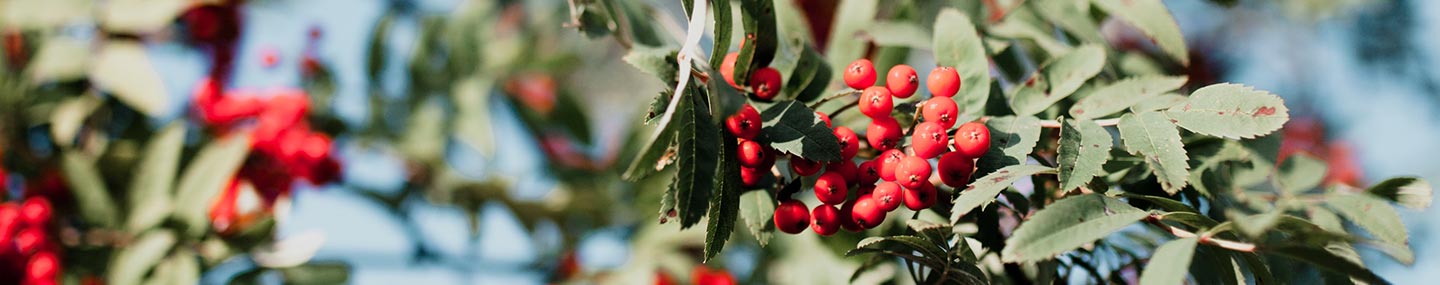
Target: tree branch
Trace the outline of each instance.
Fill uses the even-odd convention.
[[[1145,219],[1146,223],[1159,227],[1169,233],[1179,238],[1186,238],[1197,237],[1200,243],[1241,252],[1255,252],[1259,246],[1255,244],[1216,238],[1206,235],[1200,235],[1193,232],[1169,225],[1161,222],[1161,216],[1152,214]]]

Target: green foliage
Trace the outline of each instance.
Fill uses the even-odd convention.
[[[1230,84],[1217,84],[1198,89],[1182,104],[1178,104],[1166,111],[1167,116],[1173,119],[1177,125],[1198,133],[1227,138],[1252,138],[1270,133],[1280,128],[1288,119],[1288,110],[1278,96],[1240,85]]]
[[[831,129],[825,126],[825,122],[815,115],[815,111],[797,101],[781,101],[761,111],[761,116],[763,121],[760,141],[767,142],[773,148],[779,151],[815,161],[835,161],[840,159],[838,140]]]
[[[1184,284],[1189,267],[1198,242],[1197,238],[1184,238],[1168,242],[1156,249],[1149,263],[1141,274],[1140,284]]]
[[[1092,121],[1083,119],[1072,119],[1066,121],[1061,129],[1060,140],[1057,162],[1059,166],[1059,180],[1061,184],[1059,190],[1068,191],[1081,187],[1095,177],[1103,174],[1103,166],[1110,158],[1110,152],[1113,146],[1113,140],[1109,132],[1102,127]]]
[[[1032,262],[1046,259],[1095,241],[1146,217],[1149,213],[1131,206],[1120,200],[1097,194],[1087,194],[1060,200],[1037,212],[1018,227],[1010,238],[1006,240],[1007,245],[1001,254],[1002,259],[1007,262]]]
[[[971,121],[984,115],[984,110],[990,95],[990,70],[985,46],[968,16],[955,9],[947,8],[939,12],[934,24],[933,49],[937,65],[954,67],[960,76],[962,84],[959,93],[952,97],[961,109],[956,122]]]
[[[1118,128],[1127,150],[1132,154],[1142,155],[1147,166],[1158,179],[1163,189],[1170,194],[1175,194],[1187,185],[1188,173],[1189,166],[1179,132],[1164,114],[1153,112],[1135,114],[1128,114],[1121,117]]]

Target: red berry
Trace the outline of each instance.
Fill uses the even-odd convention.
[[[902,128],[895,119],[888,117],[874,119],[867,128],[866,133],[867,140],[871,147],[877,150],[882,151],[894,149],[899,142],[903,132]]]
[[[45,247],[47,242],[46,239],[46,235],[39,227],[30,227],[20,230],[14,237],[13,241],[18,252],[23,255],[28,255],[37,251]]]
[[[748,140],[742,140],[738,145],[738,158],[741,165],[746,167],[757,168],[764,168],[766,160],[767,152],[764,146],[754,141]]]
[[[922,183],[928,183],[932,168],[928,161],[923,158],[915,156],[907,156],[901,160],[896,170],[895,175],[897,179],[896,182],[901,186],[908,188],[916,188],[920,187]]]
[[[839,141],[841,158],[845,160],[851,159],[858,153],[859,147],[859,139],[857,134],[851,129],[842,125],[841,127],[835,128],[834,133],[838,140]]]
[[[800,176],[810,176],[819,172],[821,165],[814,161],[796,156],[792,156],[790,159],[790,164],[793,171]]]
[[[988,151],[990,144],[990,134],[988,128],[983,124],[976,122],[970,122],[961,125],[956,132],[954,139],[954,143],[955,151],[969,158],[978,158]]]
[[[754,188],[758,186],[762,178],[766,173],[759,169],[741,166],[741,173],[742,186],[746,188]]]
[[[279,51],[273,48],[266,48],[261,51],[262,66],[268,68],[274,67],[278,64],[279,60]]]
[[[879,181],[881,177],[880,170],[880,162],[876,160],[868,160],[859,164],[856,176],[857,180],[856,183],[863,185],[871,185],[877,181]]]
[[[851,199],[841,205],[838,214],[838,218],[840,221],[841,228],[850,232],[858,232],[865,229],[856,223],[852,215],[854,208],[857,199]]]
[[[922,105],[922,116],[926,122],[934,122],[939,124],[943,129],[947,130],[954,126],[959,111],[958,106],[950,97],[935,97],[925,101]]]
[[[43,227],[50,221],[52,214],[52,207],[48,200],[43,198],[27,198],[22,204],[19,212],[21,220],[26,224],[32,227]]]
[[[741,109],[734,114],[726,118],[725,122],[727,130],[735,136],[749,140],[753,140],[760,133],[762,118],[758,111],[752,106],[748,104],[744,104]]]
[[[870,195],[861,195],[856,201],[852,213],[852,218],[856,224],[866,229],[875,228],[884,220],[887,212],[883,210],[879,202]]]
[[[819,177],[814,184],[814,192],[818,200],[824,204],[833,205],[844,203],[847,193],[846,181],[842,174],[835,172],[826,172]]]
[[[836,210],[834,206],[826,205],[818,205],[813,210],[811,214],[812,220],[811,229],[818,234],[822,236],[830,236],[837,232],[841,226],[839,218],[840,215],[838,210]]]
[[[878,120],[884,118],[889,118],[893,108],[893,99],[890,91],[885,88],[877,86],[873,86],[865,89],[860,96],[858,104],[859,110],[868,117]]]
[[[41,251],[30,257],[26,269],[26,279],[31,280],[48,280],[53,281],[59,275],[60,265],[58,258],[53,252],[47,251]]]
[[[809,209],[803,203],[797,200],[787,200],[781,202],[777,207],[773,219],[774,225],[782,232],[790,234],[798,234],[810,225]]]
[[[19,206],[12,202],[5,203],[0,203],[0,246],[4,246],[6,240],[8,240],[22,224],[20,219]],[[0,248],[0,252],[4,252],[4,250]]]
[[[941,180],[945,185],[956,188],[960,188],[966,185],[969,181],[975,166],[973,159],[958,153],[949,153],[941,156],[937,166],[939,175]]]
[[[768,101],[774,99],[780,92],[782,87],[781,74],[774,68],[766,67],[755,71],[750,78],[750,84],[753,92],[757,98],[764,101]]]
[[[954,68],[945,66],[938,66],[929,73],[927,87],[934,97],[950,97],[956,94],[959,90],[962,84],[961,80],[957,72]]]
[[[822,112],[816,111],[816,116],[820,119],[825,123],[827,128],[833,128],[830,116]]]
[[[720,72],[724,80],[732,86],[738,89],[743,88],[734,82],[733,76],[734,66],[738,58],[738,52],[730,52],[724,59],[719,69]]]
[[[892,211],[898,208],[902,201],[901,187],[897,184],[893,182],[881,182],[874,187],[874,192],[870,194],[879,204],[882,210],[887,212]]]
[[[891,68],[887,76],[886,87],[896,98],[910,98],[918,88],[919,82],[917,72],[911,67],[904,64],[900,64]]]
[[[945,128],[934,122],[924,122],[916,126],[912,135],[911,144],[914,150],[915,155],[921,158],[927,159],[936,157],[947,150],[949,139]]]
[[[923,181],[923,184],[919,185],[919,187],[911,188],[906,188],[902,191],[904,203],[907,208],[917,211],[928,208],[936,203],[936,195],[937,195],[935,187],[927,181]]]
[[[885,181],[896,181],[896,171],[905,155],[900,150],[896,149],[891,149],[880,154],[878,167],[880,176],[881,179]]]
[[[870,60],[866,59],[858,59],[848,65],[842,77],[848,87],[858,90],[873,86],[877,77],[875,68]]]
[[[858,180],[858,173],[859,171],[856,165],[850,160],[843,160],[832,162],[826,164],[826,170],[829,172],[835,172],[840,174],[848,183],[856,183]]]

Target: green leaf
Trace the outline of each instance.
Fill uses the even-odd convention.
[[[1011,185],[1017,180],[1041,173],[1053,173],[1055,169],[1039,165],[1013,165],[998,170],[990,174],[975,180],[957,196],[952,207],[950,220],[952,224],[958,223],[962,216],[974,209],[983,207],[996,200],[997,196],[1002,191]]]
[[[1381,182],[1373,186],[1366,190],[1367,193],[1390,200],[1408,208],[1419,210],[1424,209],[1429,207],[1433,198],[1431,185],[1426,181],[1417,177],[1396,177]]]
[[[1049,26],[1042,23],[1037,20],[1035,21],[1025,17],[1007,17],[1000,22],[992,24],[986,29],[987,35],[1007,39],[1031,41],[1042,50],[1046,53],[1053,56],[1066,53],[1072,48],[1056,39],[1054,34]]]
[[[480,154],[489,157],[495,157],[496,145],[491,117],[490,104],[491,92],[494,82],[489,80],[485,80],[469,77],[454,83],[451,94],[456,114],[453,120],[452,130],[457,140],[480,151]]]
[[[190,5],[190,1],[180,0],[115,0],[106,2],[98,18],[100,24],[106,31],[131,34],[148,34],[157,32],[166,27],[185,9]]]
[[[102,89],[112,94],[123,103],[148,116],[155,117],[170,109],[171,103],[160,77],[153,68],[143,45],[139,43],[127,41],[110,41],[101,48],[95,59],[94,65],[89,73],[92,81]]]
[[[989,60],[986,56],[985,48],[971,20],[963,13],[953,8],[941,10],[935,22],[933,41],[935,59],[938,65],[954,67],[959,74],[963,83],[960,92],[952,97],[962,109],[956,120],[958,122],[972,121],[982,116],[990,94],[991,83]],[[845,66],[835,64],[832,59],[832,66]],[[840,17],[836,19],[850,19]]]
[[[1060,191],[1065,192],[1081,187],[1095,177],[1104,174],[1103,164],[1110,159],[1109,153],[1113,146],[1113,139],[1108,131],[1092,121],[1084,119],[1072,119],[1066,121],[1061,130],[1057,162],[1059,166],[1059,179],[1061,183]]]
[[[94,0],[52,0],[48,1],[7,1],[1,4],[0,10],[8,11],[0,19],[0,25],[25,29],[40,29],[51,28],[80,21],[91,22],[94,15]]]
[[[710,109],[708,111],[716,118],[716,122],[720,122],[730,115],[738,113],[741,108],[746,104],[746,97],[723,80],[709,80],[707,83],[708,96]],[[711,70],[707,72],[711,78],[716,78],[722,75],[716,70]]]
[[[99,107],[104,103],[96,97],[87,94],[63,101],[56,106],[50,114],[50,133],[54,142],[58,145],[64,148],[69,148],[75,143],[77,136],[82,129],[85,121]]]
[[[134,233],[156,226],[165,219],[173,207],[171,203],[175,179],[177,175],[186,131],[184,124],[172,123],[151,139],[130,186],[128,204],[130,211],[127,228]]]
[[[665,167],[673,163],[673,159],[665,159],[666,154],[676,145],[674,130],[662,130],[659,137],[649,137],[653,140],[646,141],[640,150],[637,156],[631,163],[623,175],[624,179],[630,181],[637,181],[659,172]]]
[[[1174,240],[1166,243],[1155,250],[1149,261],[1146,265],[1140,277],[1139,283],[1147,285],[1158,284],[1185,284],[1187,273],[1198,243],[1198,239],[1193,237]]]
[[[1086,194],[1062,199],[1037,212],[1019,226],[1006,242],[1007,246],[1002,250],[1002,261],[1007,262],[1032,262],[1048,259],[1058,254],[1075,249],[1106,236],[1148,216],[1147,212],[1130,206],[1124,202],[1098,194]]]
[[[1374,284],[1390,284],[1388,282],[1361,264],[1336,255],[1323,249],[1308,245],[1280,244],[1275,246],[1266,248],[1264,252],[1271,253],[1297,261],[1309,263],[1319,268],[1333,272],[1344,274],[1357,279]]]
[[[778,35],[775,16],[775,9],[772,0],[741,0],[741,9],[742,15],[741,19],[747,39],[742,41],[732,75],[735,83],[745,87],[749,85],[749,78],[753,70],[757,70],[770,65],[778,49]]]
[[[1288,157],[1280,166],[1277,180],[1278,179],[1283,191],[1292,195],[1299,194],[1316,187],[1320,185],[1324,178],[1328,168],[1325,162],[1313,156],[1303,153],[1298,153]]]
[[[154,268],[154,271],[144,284],[168,285],[177,285],[198,284],[200,277],[200,268],[199,261],[196,255],[192,250],[186,249],[181,249],[167,257]]]
[[[66,81],[78,79],[84,77],[92,60],[88,42],[62,36],[52,36],[41,45],[32,60],[26,67],[25,72],[34,83],[44,83],[58,81]]]
[[[784,92],[797,101],[806,102],[814,101],[828,86],[831,71],[829,66],[825,63],[822,55],[809,45],[805,45],[800,53],[799,58],[791,73],[790,77],[784,87]]]
[[[767,246],[774,229],[770,227],[776,205],[773,198],[770,197],[766,191],[748,191],[740,196],[740,205],[739,209],[741,218],[762,247]]]
[[[630,50],[622,59],[629,64],[646,73],[657,76],[661,80],[666,82],[667,87],[672,85],[677,75],[677,56],[678,50],[671,48],[659,48],[640,46]],[[722,60],[724,55],[720,55]]]
[[[708,262],[720,253],[731,234],[737,221],[739,213],[741,190],[740,166],[737,153],[738,145],[735,137],[725,132],[721,132],[724,143],[723,147],[719,149],[721,162],[717,164],[717,173],[714,177],[716,190],[710,199],[706,237],[706,242],[704,248],[704,262]]]
[[[351,269],[349,265],[341,262],[312,262],[298,266],[280,269],[283,276],[283,284],[304,284],[309,285],[332,284],[348,284]]]
[[[1164,111],[1178,104],[1185,101],[1188,97],[1182,95],[1171,93],[1166,93],[1146,99],[1130,107],[1131,111],[1135,113],[1153,111]]]
[[[815,115],[815,111],[796,101],[788,100],[779,102],[762,111],[761,115],[763,120],[761,141],[768,142],[771,147],[782,152],[796,155],[808,159],[818,161],[835,161],[840,159],[840,153],[839,142],[830,128],[826,127],[825,123]]]
[[[709,1],[711,8],[711,17],[713,18],[712,51],[710,56],[709,65],[712,69],[717,69],[723,64],[724,58],[728,54],[734,27],[733,16],[729,0],[713,0]],[[661,78],[673,78],[673,76],[666,77]]]
[[[1077,118],[1088,118],[1092,119],[1104,117],[1126,109],[1141,102],[1148,100],[1157,95],[1175,90],[1183,86],[1188,80],[1184,77],[1156,76],[1152,75],[1127,78],[1107,86],[1095,89],[1074,104],[1069,111],[1070,115]]]
[[[1086,0],[1032,0],[1027,2],[1039,15],[1049,20],[1059,27],[1077,38],[1082,42],[1089,43],[1104,43],[1105,39],[1101,36],[1099,25],[1090,16],[1090,1]]]
[[[720,130],[705,110],[705,102],[697,95],[692,93],[689,98],[680,98],[685,101],[677,108],[677,133],[678,157],[677,162],[679,170],[675,185],[677,207],[682,229],[695,225],[706,213],[709,198],[714,188],[714,179],[719,163],[719,149],[722,142]]]
[[[859,32],[873,24],[878,11],[879,0],[846,0],[839,3],[835,13],[833,25],[825,54],[830,67],[843,67],[855,60],[864,57],[869,43],[856,36]]]
[[[1118,128],[1127,150],[1132,154],[1143,155],[1147,166],[1157,177],[1158,181],[1167,193],[1174,194],[1178,192],[1186,186],[1189,173],[1186,152],[1182,143],[1178,129],[1162,114],[1154,112],[1127,114],[1121,117]]]
[[[930,37],[930,32],[923,27],[913,22],[905,21],[884,21],[874,23],[862,29],[873,41],[876,45],[883,46],[895,46],[919,49],[927,49],[932,48],[932,41]]]
[[[1152,39],[1164,52],[1183,65],[1189,65],[1188,53],[1183,36],[1175,20],[1171,14],[1160,0],[1094,0],[1095,4],[1103,11],[1130,24]]]
[[[1382,242],[1408,248],[1408,232],[1395,209],[1384,200],[1368,194],[1358,193],[1345,193],[1335,192],[1326,196],[1326,205]]]
[[[1135,194],[1131,193],[1122,193],[1122,197],[1130,199],[1139,199],[1153,204],[1155,207],[1167,212],[1186,212],[1199,214],[1199,211],[1179,201],[1174,200],[1170,198],[1157,196]]]
[[[118,211],[100,172],[95,166],[95,160],[82,153],[67,151],[62,154],[61,164],[64,176],[74,196],[81,215],[87,222],[99,227],[109,227],[117,223]]]
[[[1038,119],[1030,116],[1016,117],[994,117],[984,123],[990,131],[991,141],[990,148],[977,162],[978,168],[975,175],[983,175],[1008,166],[1022,164],[1026,161],[1026,157],[1035,147],[1039,140],[1042,128]]]
[[[1267,92],[1256,90],[1250,87],[1236,84],[1215,84],[1197,90],[1182,104],[1177,104],[1165,112],[1171,118],[1175,120],[1177,125],[1198,133],[1227,138],[1252,138],[1265,135],[1278,130],[1288,119],[1288,110],[1281,98]]]
[[[1043,111],[1055,103],[1069,96],[1078,89],[1089,79],[1095,76],[1104,67],[1105,59],[1105,51],[1098,45],[1085,45],[1071,51],[1044,64],[1020,89],[1042,89],[1039,84],[1030,84],[1034,81],[1041,81],[1048,85],[1048,92],[1018,92],[1013,99],[1012,105],[1018,115],[1032,115]]]
[[[212,142],[199,151],[184,172],[176,185],[177,190],[175,218],[186,226],[186,236],[193,237],[201,236],[209,227],[209,222],[206,214],[213,200],[242,165],[250,150],[249,133],[240,132],[231,134]]]
[[[446,143],[445,123],[446,119],[444,107],[439,101],[429,100],[422,102],[411,111],[408,118],[404,134],[398,143],[397,149],[408,158],[425,163],[438,162],[443,160]]]
[[[1229,219],[1240,233],[1252,238],[1263,238],[1267,231],[1279,224],[1284,216],[1282,212],[1276,211],[1271,212],[1251,215],[1243,215],[1233,212],[1226,212]]]
[[[125,285],[141,284],[145,275],[158,263],[163,259],[175,244],[177,240],[176,235],[169,231],[162,230],[145,233],[127,246],[120,248],[110,263],[106,284]]]

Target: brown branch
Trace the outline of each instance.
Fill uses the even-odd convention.
[[[1241,252],[1255,252],[1259,246],[1254,244],[1217,238],[1207,235],[1203,235],[1199,234],[1163,223],[1159,215],[1153,214],[1145,218],[1146,223],[1159,227],[1177,238],[1198,238],[1199,243],[1210,245]]]

